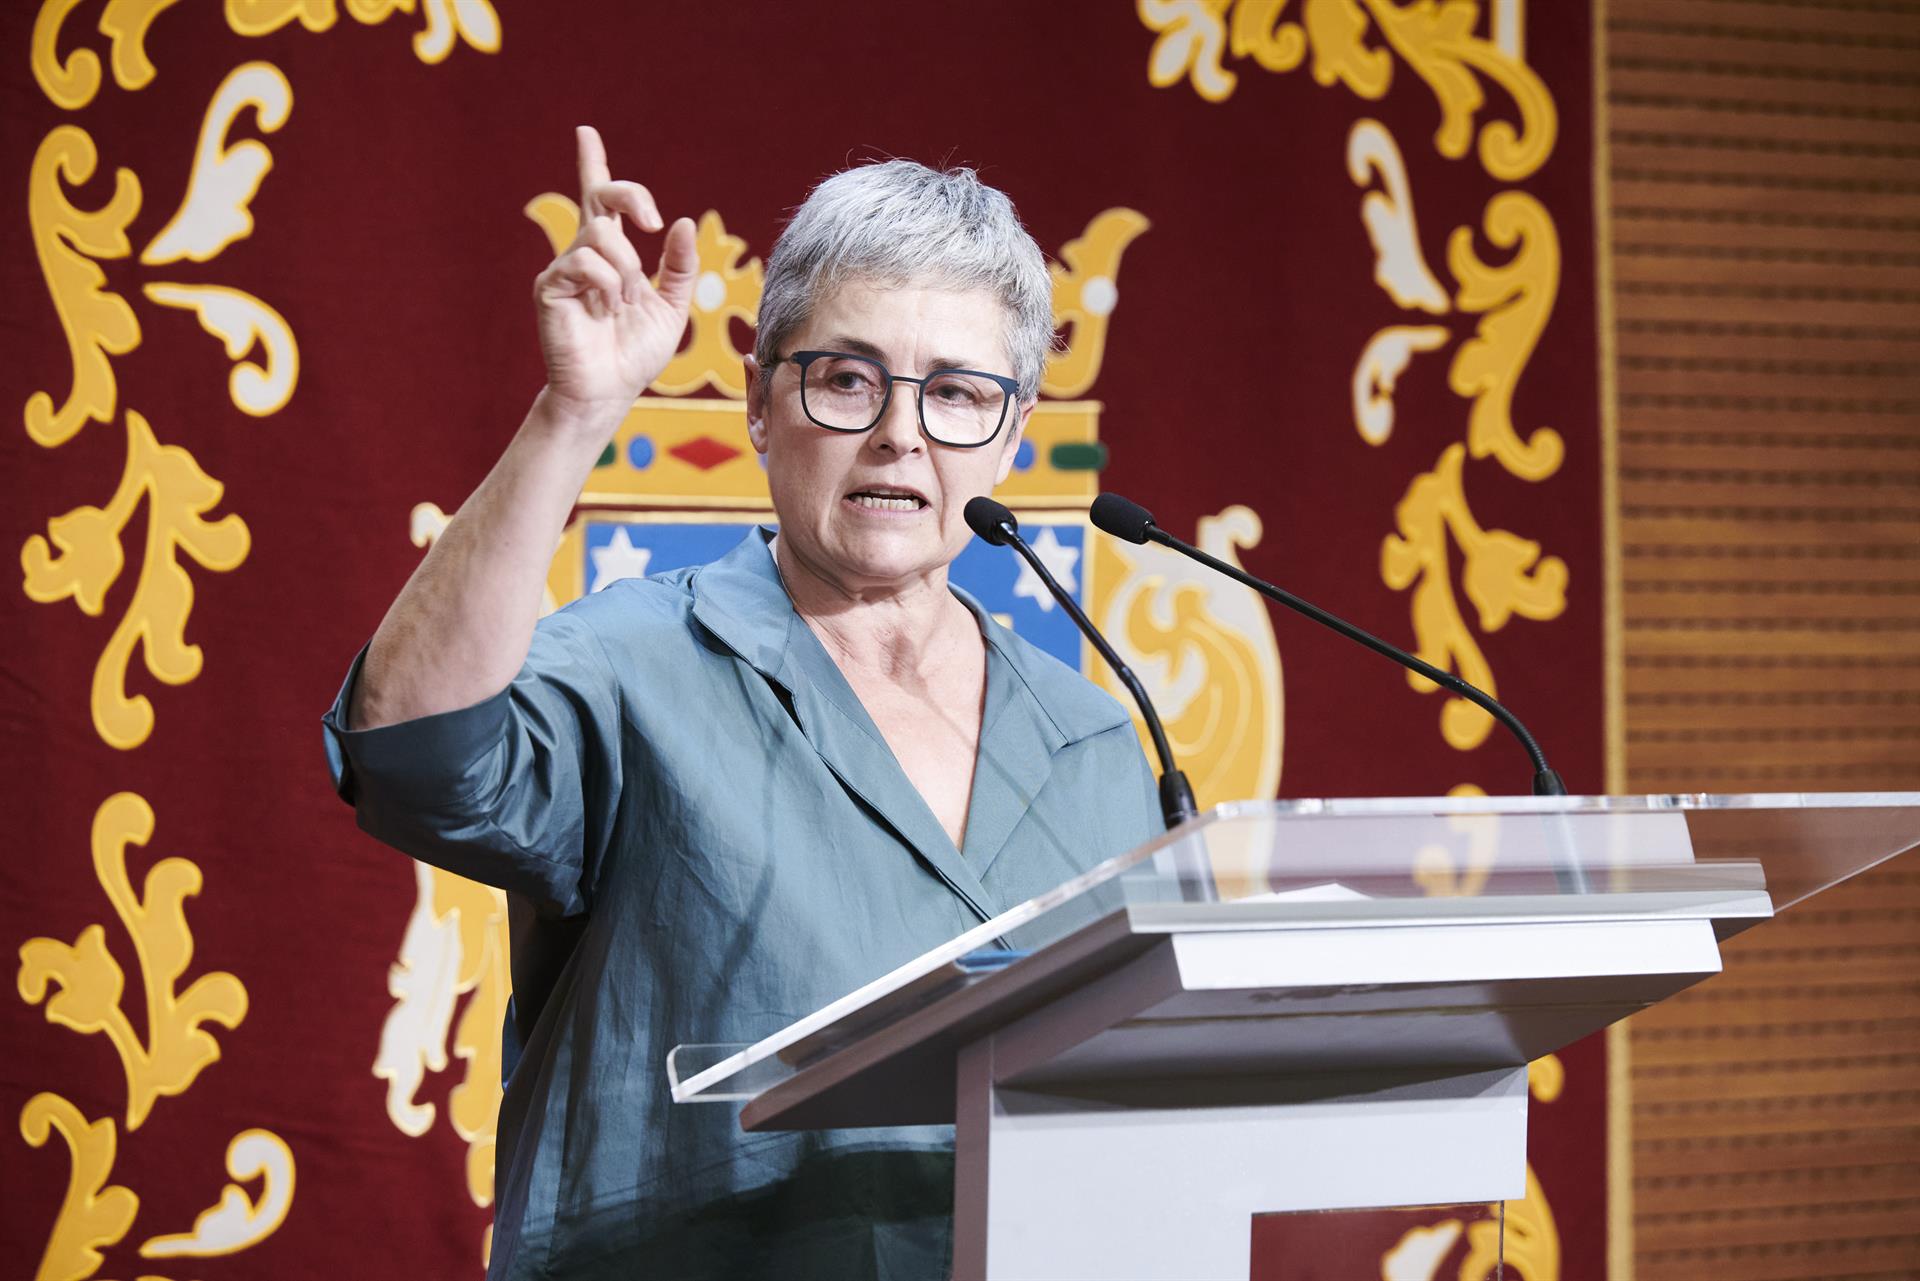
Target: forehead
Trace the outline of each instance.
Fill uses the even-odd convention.
[[[1008,314],[995,292],[983,289],[957,289],[943,285],[923,283],[888,284],[858,279],[844,282],[819,297],[797,335],[808,345],[839,339],[855,339],[896,361],[950,360],[997,369],[1007,365],[1005,335]]]

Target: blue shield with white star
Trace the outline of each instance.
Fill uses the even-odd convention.
[[[968,544],[950,568],[950,581],[975,597],[993,615],[1027,641],[1078,670],[1082,670],[1082,640],[1078,629],[1029,566],[1011,548],[991,546],[976,539]],[[1040,559],[1076,603],[1085,608],[1084,574],[1085,526],[1079,523],[1043,523],[1023,519],[1020,530]]]
[[[663,522],[587,521],[583,531],[584,582],[589,594],[623,578],[656,574],[716,560],[732,549],[751,527],[765,522],[747,518]],[[1010,548],[994,547],[974,539],[951,565],[950,581],[976,598],[987,611],[1024,638],[1077,670],[1082,670],[1082,638],[1071,620],[1033,572]],[[1021,530],[1040,558],[1078,605],[1085,606],[1084,569],[1086,526],[1080,521],[1024,521]]]

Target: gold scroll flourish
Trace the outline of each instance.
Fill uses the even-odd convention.
[[[1515,252],[1506,264],[1490,268],[1474,253],[1472,229],[1458,226],[1449,239],[1448,264],[1459,284],[1456,301],[1462,311],[1482,314],[1474,337],[1461,343],[1449,372],[1449,385],[1456,394],[1474,399],[1468,427],[1468,445],[1474,458],[1493,457],[1512,474],[1529,481],[1541,481],[1559,470],[1566,450],[1559,432],[1540,426],[1522,440],[1513,423],[1513,393],[1548,321],[1557,296],[1562,254],[1551,215],[1535,198],[1519,190],[1496,193],[1484,209],[1483,226],[1490,243]]]
[[[1493,42],[1475,35],[1481,6],[1473,0],[1416,0],[1401,6],[1386,0],[1362,0],[1388,44],[1431,89],[1443,115],[1434,140],[1440,155],[1455,159],[1465,156],[1471,142],[1475,117],[1484,104],[1480,76],[1498,85],[1512,98],[1520,117],[1520,128],[1504,120],[1489,121],[1479,132],[1479,155],[1483,169],[1496,180],[1514,183],[1534,173],[1551,153],[1557,137],[1557,111],[1550,93],[1531,67]]]
[[[30,40],[30,64],[34,77],[49,100],[66,110],[75,110],[88,104],[97,93],[101,77],[99,57],[90,49],[77,49],[63,62],[58,55],[58,42],[65,19],[82,0],[45,0],[36,17]]]
[[[19,1131],[28,1144],[39,1149],[58,1131],[70,1153],[69,1175],[62,1203],[35,1273],[35,1281],[79,1281],[94,1276],[103,1258],[99,1247],[117,1244],[131,1227],[138,1210],[138,1196],[127,1188],[107,1183],[116,1158],[117,1135],[111,1118],[89,1122],[72,1103],[58,1094],[44,1091],[27,1100],[19,1119]]]
[[[127,695],[126,679],[136,643],[142,647],[148,672],[168,684],[181,685],[197,677],[203,662],[199,646],[186,644],[184,632],[193,601],[192,581],[176,554],[182,552],[207,570],[228,571],[242,563],[251,545],[248,528],[236,513],[209,522],[202,517],[220,501],[224,486],[207,475],[184,447],[159,445],[143,416],[127,410],[128,454],[120,485],[104,509],[85,505],[50,520],[47,535],[30,536],[21,552],[26,595],[42,604],[72,596],[83,612],[97,617],[103,610],[105,594],[124,566],[121,539],[143,497],[148,517],[141,572],[128,608],[96,664],[91,695],[92,720],[103,741],[124,751],[141,745],[152,731],[154,712],[146,695]]]
[[[1501,530],[1483,530],[1473,518],[1461,485],[1465,448],[1455,443],[1444,450],[1434,469],[1415,478],[1394,512],[1398,531],[1383,538],[1381,557],[1382,579],[1394,590],[1413,588],[1411,612],[1419,657],[1495,695],[1494,675],[1458,606],[1449,563],[1449,544],[1458,545],[1462,556],[1461,580],[1484,632],[1500,631],[1515,613],[1538,621],[1556,617],[1566,609],[1567,566],[1558,556],[1542,557],[1540,544]],[[1483,742],[1494,724],[1490,715],[1466,700],[1452,696],[1443,707],[1440,722],[1443,739],[1456,750],[1472,750]],[[1439,688],[1432,682],[1409,671],[1408,684],[1423,694]]]
[[[1370,28],[1367,16],[1353,0],[1309,0],[1304,7],[1305,32],[1313,50],[1312,76],[1322,87],[1342,83],[1356,95],[1371,101],[1383,97],[1390,86],[1393,66],[1391,54],[1364,43]]]
[[[414,35],[412,45],[416,57],[430,65],[444,61],[459,40],[485,53],[497,53],[501,44],[501,23],[489,0],[418,0],[426,26]],[[226,0],[226,22],[236,34],[251,37],[263,36],[296,21],[312,32],[322,32],[334,27],[338,17],[337,0]],[[349,14],[361,24],[378,25],[397,12],[414,13],[417,0],[344,0]]]
[[[1118,300],[1116,278],[1122,257],[1128,245],[1151,226],[1148,220],[1135,210],[1113,207],[1094,216],[1081,236],[1062,245],[1060,262],[1052,265],[1055,324],[1070,330],[1067,348],[1048,357],[1041,390],[1048,396],[1070,398],[1084,395],[1097,379],[1102,364],[1109,320]]]
[[[1284,0],[1257,0],[1253,3],[1241,3],[1231,9],[1229,48],[1235,58],[1251,58],[1266,71],[1282,73],[1298,68],[1305,56],[1308,45],[1307,37],[1296,24],[1279,22],[1280,15],[1285,6]]]
[[[139,1253],[142,1258],[209,1257],[233,1254],[260,1243],[280,1228],[291,1208],[296,1170],[291,1149],[275,1132],[256,1128],[240,1132],[230,1142],[225,1155],[225,1169],[234,1182],[227,1183],[215,1205],[197,1215],[190,1232],[155,1236],[141,1244]],[[262,1186],[257,1199],[240,1184],[258,1178]]]
[[[64,21],[81,0],[45,0],[34,22],[29,59],[36,80],[50,101],[65,110],[78,110],[93,101],[101,81],[99,58],[91,49],[77,49],[63,62],[56,51]],[[97,23],[98,30],[111,39],[111,63],[116,84],[135,92],[150,83],[157,73],[145,50],[145,36],[157,16],[180,0],[110,0]]]
[[[99,155],[91,137],[77,126],[61,125],[48,132],[34,156],[28,180],[28,211],[32,237],[48,292],[66,335],[72,367],[72,388],[65,403],[56,410],[50,393],[36,390],[25,404],[25,425],[32,440],[50,449],[65,443],[89,420],[110,421],[115,413],[117,390],[109,355],[129,352],[140,344],[140,328],[132,309],[121,296],[104,288],[106,277],[94,260],[127,257],[132,249],[125,231],[142,204],[140,182],[131,169],[116,170],[114,196],[98,210],[81,211],[68,202],[61,183],[84,184],[93,176]]]
[[[21,945],[17,989],[27,1004],[45,1004],[45,1018],[85,1034],[104,1033],[120,1057],[128,1084],[127,1129],[139,1129],[158,1097],[183,1094],[200,1072],[220,1057],[219,1041],[202,1024],[217,1023],[233,1030],[244,1019],[249,998],[239,978],[220,970],[200,976],[181,993],[175,987],[192,960],[193,942],[184,907],[185,898],[199,893],[203,877],[198,866],[185,858],[165,858],[153,865],[136,895],[126,867],[126,844],[146,845],[154,830],[154,810],[138,793],[122,792],[109,797],[96,811],[90,837],[95,874],[125,928],[138,959],[145,1000],[144,1040],[123,1009],[124,975],[106,948],[104,926],[88,924],[72,944],[38,936]]]
[[[244,37],[256,37],[268,34],[296,21],[312,33],[325,32],[337,22],[336,0],[226,0],[225,17],[230,30]]]
[[[1311,75],[1321,85],[1341,84],[1368,101],[1383,98],[1390,86],[1395,55],[1428,86],[1442,112],[1434,143],[1440,154],[1454,160],[1466,155],[1475,137],[1475,122],[1486,101],[1481,79],[1497,84],[1514,102],[1520,125],[1493,119],[1479,129],[1479,158],[1486,172],[1500,181],[1519,181],[1536,171],[1552,151],[1557,136],[1557,109],[1543,81],[1522,58],[1476,33],[1482,8],[1475,0],[1414,0],[1401,6],[1389,0],[1302,0],[1300,24],[1280,21],[1287,0],[1137,0],[1138,17],[1157,36],[1148,56],[1148,83],[1163,89],[1184,80],[1207,102],[1223,102],[1237,89],[1238,76],[1224,65],[1224,58],[1249,59],[1278,74],[1293,70],[1311,49]],[[1369,34],[1381,37],[1385,49],[1366,43]]]

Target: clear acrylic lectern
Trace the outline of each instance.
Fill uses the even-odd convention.
[[[754,1045],[679,1045],[666,1064],[676,1102],[741,1104],[745,1130],[951,1123],[956,1125],[955,1278],[1246,1278],[1253,1214],[1505,1200],[1524,1192],[1528,1062],[1720,972],[1719,941],[1920,842],[1920,793],[1326,800],[1226,805],[956,938]]]

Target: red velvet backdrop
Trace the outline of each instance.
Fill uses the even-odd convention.
[[[1127,250],[1098,384],[1107,486],[1142,499],[1176,532],[1235,502],[1257,510],[1266,529],[1247,566],[1410,646],[1415,593],[1383,582],[1382,544],[1413,481],[1470,431],[1458,352],[1514,294],[1466,300],[1454,228],[1490,268],[1515,253],[1482,223],[1491,199],[1537,200],[1559,247],[1523,274],[1548,313],[1535,350],[1504,368],[1520,442],[1547,423],[1565,440],[1564,461],[1535,480],[1494,448],[1464,462],[1469,519],[1442,548],[1467,629],[1576,792],[1602,788],[1602,569],[1588,5],[1533,5],[1522,33],[1453,0],[1436,16],[1371,0],[1286,6],[1322,20],[1302,61],[1256,6],[973,4],[921,9],[869,2],[657,6],[424,0],[416,14],[372,0],[204,0],[158,13],[140,42],[101,34],[103,1],[6,7],[5,274],[9,345],[0,401],[25,409],[4,439],[10,545],[25,549],[20,590],[5,593],[4,761],[12,835],[0,875],[0,936],[20,951],[19,998],[0,1003],[0,1111],[34,1133],[0,1140],[0,1225],[16,1274],[51,1275],[455,1276],[476,1266],[488,1213],[467,1195],[469,1145],[441,1120],[415,1138],[390,1122],[372,1065],[414,891],[411,864],[359,834],[322,771],[317,715],[421,553],[405,537],[414,503],[456,507],[501,449],[542,380],[527,295],[550,250],[522,209],[538,192],[574,190],[571,125],[598,124],[617,173],[650,182],[667,217],[715,208],[758,257],[810,183],[853,160],[885,153],[972,164],[1012,195],[1042,247],[1055,254],[1103,208],[1138,209],[1152,224]],[[1439,731],[1440,703],[1364,652],[1289,616],[1273,618],[1286,673],[1283,796],[1525,791],[1526,760],[1501,734],[1461,751]],[[268,62],[292,89],[285,123],[240,111],[225,145],[255,138],[272,153],[245,235],[159,265],[140,260],[183,202],[204,114],[230,71]],[[1552,1276],[1604,1273],[1604,1054],[1597,1041],[1564,1052],[1565,1091],[1536,1110],[1531,1155],[1558,1233]],[[1363,117],[1379,121],[1402,154],[1426,263],[1451,303],[1441,314],[1400,305],[1375,283],[1375,251],[1348,166],[1349,134]],[[299,344],[292,394],[229,392],[230,357],[161,283],[243,290],[275,312]],[[1462,564],[1475,532],[1507,530],[1565,564],[1564,603],[1495,619]],[[1356,430],[1352,380],[1361,351],[1386,326],[1439,327],[1398,378],[1392,433],[1373,445]],[[152,839],[125,846],[133,893],[165,919],[164,858],[190,859],[202,884],[184,901],[191,956],[167,921],[115,914],[110,857],[139,810],[134,792],[154,813]],[[95,727],[95,667],[128,616],[159,619],[128,667],[127,692],[151,699],[151,732]],[[177,453],[154,486],[109,503],[128,465],[130,413],[225,489],[172,534],[148,516],[195,506]],[[1542,164],[1498,160],[1487,125],[1521,120],[1504,71],[1518,65],[1546,89],[1558,131]],[[231,1178],[255,1207],[207,1226],[194,1258],[139,1257],[141,1242],[189,1231]],[[298,1172],[283,1222],[272,1228],[287,1179],[226,1154],[230,1139],[256,1127],[277,1136]],[[78,128],[99,152],[96,173],[35,178]],[[58,519],[90,505],[127,524],[117,575],[97,525]],[[1486,98],[1465,111],[1464,147],[1435,140],[1463,81]],[[107,205],[119,169],[138,174],[138,195],[113,218],[57,217]],[[447,1109],[459,1064],[429,1076],[417,1097]],[[188,658],[154,659],[183,603]],[[1337,66],[1343,13],[1364,56]],[[1459,58],[1506,42],[1525,62]],[[82,306],[91,261],[106,308]],[[192,586],[168,597],[168,558]]]

